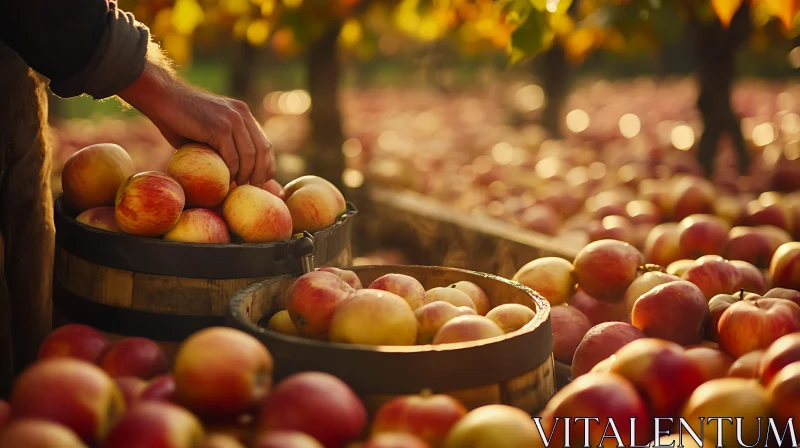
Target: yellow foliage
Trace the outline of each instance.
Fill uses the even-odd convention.
[[[267,39],[269,35],[269,26],[267,22],[262,19],[251,22],[247,28],[246,35],[248,41],[251,45],[255,46],[259,46],[263,44]]]
[[[261,4],[260,11],[263,16],[269,16],[274,12],[275,8],[275,0],[260,0]]]
[[[348,47],[351,47],[355,45],[362,39],[363,33],[361,25],[357,19],[351,18],[345,22],[341,30],[339,37],[342,44]]]
[[[798,0],[757,0],[763,4],[772,14],[780,19],[785,29],[789,30],[792,29],[794,21],[798,11]]]
[[[161,10],[156,14],[155,18],[151,27],[152,32],[157,36],[164,36],[170,33],[172,26],[172,8],[166,8]]]
[[[204,20],[204,12],[198,3],[194,0],[176,0],[171,17],[171,24],[175,31],[181,34],[188,35],[192,34],[197,26]]]
[[[568,15],[564,14],[552,14],[548,16],[549,23],[551,27],[555,34],[559,37],[563,37],[567,35],[573,31],[575,27],[575,23],[573,19]]]
[[[288,8],[297,8],[301,6],[303,2],[303,0],[283,0],[283,4]],[[311,0],[314,1],[323,1],[321,0]]]
[[[192,53],[192,46],[189,37],[179,34],[169,33],[163,36],[162,44],[163,48],[174,62],[179,65],[188,63],[191,59]]]
[[[734,15],[744,1],[742,0],[711,0],[711,4],[717,16],[720,20],[724,27],[728,27]]]
[[[250,24],[250,19],[246,17],[242,17],[237,19],[233,26],[232,32],[234,39],[243,39],[246,37]]]
[[[580,28],[567,36],[564,42],[564,46],[567,57],[574,62],[578,62],[582,60],[590,50],[594,48],[595,44],[595,40],[596,30],[591,28]]]

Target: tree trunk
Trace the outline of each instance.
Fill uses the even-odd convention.
[[[563,108],[569,89],[569,68],[564,47],[559,43],[556,43],[542,54],[537,65],[546,99],[546,103],[541,116],[542,125],[550,134],[554,138],[562,138],[561,128]]]
[[[699,164],[709,178],[713,175],[715,159],[720,139],[726,135],[731,139],[738,158],[740,172],[744,174],[749,170],[750,159],[741,130],[740,119],[733,110],[730,99],[736,70],[736,53],[751,31],[749,2],[744,2],[735,15],[728,29],[724,28],[719,21],[708,23],[693,22],[697,77],[699,86],[697,105],[704,123],[704,130],[698,146],[697,156]]]
[[[310,172],[326,179],[342,188],[342,174],[345,168],[345,159],[341,150],[344,139],[341,117],[338,104],[339,84],[341,73],[341,68],[338,58],[338,36],[342,24],[337,24],[332,27],[309,47],[306,55],[307,85],[312,102],[310,114],[311,132],[311,148],[308,159]]]
[[[238,49],[233,66],[230,81],[229,89],[231,96],[241,99],[246,102],[252,109],[258,106],[253,98],[254,78],[256,74],[256,49],[245,40],[238,45]]]

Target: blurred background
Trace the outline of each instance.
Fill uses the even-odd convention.
[[[602,206],[641,200],[661,209],[659,201],[683,175],[708,176],[716,197],[734,199],[741,207],[766,191],[789,192],[800,189],[800,38],[796,1],[773,0],[120,0],[120,6],[147,24],[187,80],[212,91],[246,100],[278,152],[280,182],[308,173],[322,175],[343,188],[352,200],[367,211],[386,189],[445,207],[452,213],[484,218],[580,247],[592,238],[597,227],[632,229],[641,223],[636,210],[619,213],[628,223],[603,223]],[[60,192],[60,167],[71,153],[94,142],[115,142],[129,150],[139,170],[164,170],[173,150],[148,121],[113,101],[50,98],[54,153],[53,190]],[[628,234],[640,247],[649,228]]]

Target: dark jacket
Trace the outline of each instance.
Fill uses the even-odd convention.
[[[13,50],[32,68],[42,75],[50,79],[50,88],[57,96],[70,97],[86,93],[97,99],[112,96],[131,84],[142,73],[149,39],[149,30],[134,20],[133,15],[119,10],[115,0],[0,0],[0,40]]]

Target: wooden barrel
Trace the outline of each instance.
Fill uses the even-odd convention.
[[[336,376],[349,384],[360,395],[371,414],[385,401],[400,395],[415,394],[425,389],[454,396],[471,409],[484,405],[501,403],[515,406],[533,414],[541,410],[555,392],[554,365],[552,354],[552,338],[548,301],[525,286],[496,276],[451,268],[415,266],[365,266],[349,268],[358,274],[363,284],[367,285],[380,276],[390,273],[406,274],[418,279],[426,289],[445,286],[463,280],[474,282],[486,291],[492,306],[508,303],[524,304],[537,312],[535,318],[520,330],[500,337],[473,342],[443,345],[391,346],[370,346],[323,342],[271,332],[260,325],[285,306],[284,293],[296,277],[289,275],[256,283],[237,292],[230,303],[228,324],[252,334],[265,344],[275,359],[275,382],[300,371],[322,371]]]
[[[335,224],[308,237],[296,237],[291,240],[264,244],[201,244],[173,242],[99,230],[76,222],[60,196],[55,202],[56,246],[54,273],[54,323],[72,322],[90,325],[114,336],[144,336],[161,342],[168,352],[189,335],[202,328],[224,324],[227,306],[231,296],[245,286],[267,278],[303,272],[301,258],[312,251],[316,265],[347,266],[352,262],[351,235],[352,220],[358,212],[352,204]]]

